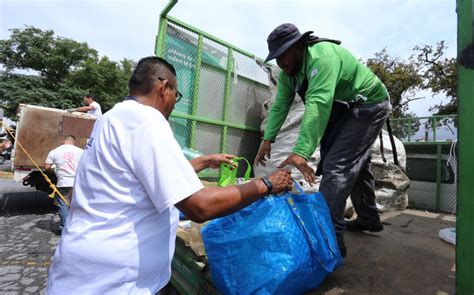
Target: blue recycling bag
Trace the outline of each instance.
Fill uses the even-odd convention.
[[[300,194],[284,193],[286,194],[266,197],[231,215],[211,221],[201,231],[214,285],[224,294],[300,294],[317,288],[326,276],[342,263],[342,258],[339,251],[328,207],[321,193],[304,194],[299,186]]]

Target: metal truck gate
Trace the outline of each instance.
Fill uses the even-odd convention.
[[[264,101],[270,98],[271,94],[269,90],[267,74],[257,65],[255,56],[172,17],[166,14],[177,1],[171,1],[161,15],[159,31],[156,44],[156,55],[163,57],[175,66],[179,88],[184,97],[176,105],[170,118],[170,122],[176,138],[180,145],[200,152],[204,154],[221,153],[229,153],[245,157],[252,163],[258,150],[261,136],[259,130],[262,119],[262,106]],[[218,172],[206,171],[200,174],[201,178],[214,178],[218,176]]]

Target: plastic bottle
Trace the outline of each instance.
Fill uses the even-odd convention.
[[[187,147],[183,147],[182,150],[185,156],[188,160],[191,160],[201,156],[203,156],[204,155],[200,152],[196,150],[191,149]]]

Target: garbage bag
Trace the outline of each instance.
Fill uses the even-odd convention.
[[[201,231],[214,285],[224,294],[300,294],[318,287],[325,277],[337,267],[342,264],[342,260],[337,243],[327,204],[320,192],[308,194],[296,194],[286,193],[282,195],[273,195],[259,200],[247,207],[231,215],[211,221]]]

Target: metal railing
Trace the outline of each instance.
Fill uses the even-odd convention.
[[[440,141],[451,141],[457,138],[457,115],[448,115],[440,116],[434,115],[436,116],[422,117],[396,118],[391,118],[394,135],[404,142],[423,141],[429,141],[433,142]]]
[[[456,209],[457,179],[457,158],[456,154],[457,134],[457,115],[451,115],[447,116],[418,117],[414,118],[391,118],[394,135],[401,139],[404,144],[407,158],[406,167],[406,171],[407,175],[410,179],[410,187],[408,191],[409,205],[414,208],[441,212],[454,213]]]

